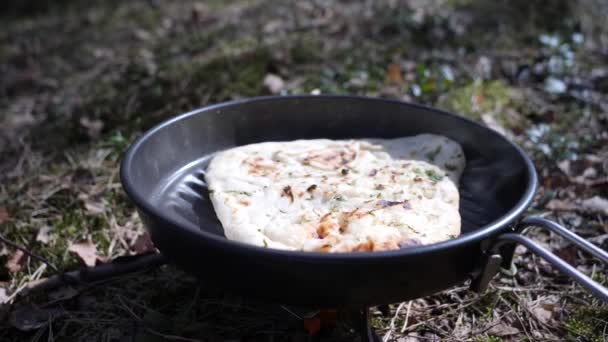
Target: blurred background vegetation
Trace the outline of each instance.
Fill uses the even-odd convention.
[[[523,146],[534,159],[542,184],[531,212],[548,215],[606,249],[608,238],[608,27],[608,3],[602,0],[556,1],[404,0],[370,1],[323,0],[307,1],[143,1],[6,0],[0,3],[0,232],[66,270],[150,250],[149,241],[135,212],[120,188],[117,172],[121,153],[139,134],[164,119],[206,104],[252,96],[320,93],[365,95],[412,101],[451,110],[478,120]],[[289,320],[269,306],[222,293],[169,266],[116,280],[101,287],[62,287],[42,293],[27,293],[28,287],[52,275],[46,266],[4,245],[0,253],[0,339],[5,340],[216,340],[271,340],[306,340],[299,326],[284,323]],[[608,309],[530,253],[519,249],[514,269],[497,277],[486,294],[479,296],[461,286],[431,297],[391,306],[389,316],[374,310],[374,323],[379,332],[394,341],[443,340],[560,340],[601,341],[607,339]],[[597,280],[606,284],[606,268],[551,234],[533,231],[533,237]]]

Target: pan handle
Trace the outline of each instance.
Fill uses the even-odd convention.
[[[521,221],[516,230],[521,233],[506,233],[499,236],[494,244],[490,249],[490,255],[481,273],[472,283],[472,288],[477,291],[485,291],[491,279],[497,272],[503,260],[502,254],[504,255],[504,247],[511,245],[510,251],[512,256],[513,247],[512,246],[513,242],[520,244],[528,248],[532,252],[544,259],[555,267],[569,276],[590,292],[603,301],[608,302],[608,289],[590,278],[557,256],[530,239],[522,235],[529,228],[536,226],[546,228],[563,237],[603,262],[608,264],[608,253],[602,249],[594,245],[575,234],[566,228],[552,221],[539,217],[530,217]]]
[[[520,223],[520,231],[523,235],[529,228],[536,226],[546,228],[563,237],[594,256],[603,262],[608,264],[608,252],[593,244],[555,222],[538,216],[533,216],[523,219]]]

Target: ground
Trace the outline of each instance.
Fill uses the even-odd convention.
[[[608,13],[608,6],[601,1],[496,1],[459,0],[360,2],[335,0],[287,2],[241,1],[101,1],[79,2],[64,0],[47,6],[35,1],[9,1],[4,4],[0,42],[0,231],[4,236],[38,254],[63,271],[151,250],[141,223],[121,188],[117,174],[121,153],[140,133],[166,118],[211,103],[258,95],[323,93],[380,96],[447,108],[480,121],[521,145],[532,156],[542,184],[528,213],[548,216],[600,246],[608,248],[608,31],[603,24]],[[248,340],[307,341],[300,323],[284,311],[218,291],[170,266],[124,276],[93,286],[58,286],[41,292],[29,289],[54,273],[46,265],[3,244],[0,259],[0,339],[4,341],[41,340],[149,341]],[[467,340],[471,341],[550,340],[604,341],[608,339],[608,307],[526,250],[518,247],[512,269],[501,271],[484,294],[471,293],[466,284],[427,298],[389,305],[389,313],[372,310],[374,327],[388,341]],[[536,229],[528,234],[594,279],[606,285],[606,267],[553,234]],[[349,340],[349,329],[335,329],[324,340]]]

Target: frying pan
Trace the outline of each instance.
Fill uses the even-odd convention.
[[[244,295],[287,304],[323,307],[364,307],[407,300],[427,296],[471,279],[472,289],[483,290],[500,267],[510,265],[516,243],[522,244],[570,276],[601,299],[608,300],[608,290],[523,235],[524,229],[533,226],[541,226],[563,236],[604,262],[608,262],[608,253],[557,224],[539,217],[520,219],[533,199],[537,186],[537,176],[532,162],[523,150],[496,132],[467,118],[433,108],[391,100],[350,96],[284,96],[252,98],[213,105],[175,117],[149,130],[128,149],[121,164],[121,178],[124,189],[135,205],[156,246],[168,260],[207,282]],[[452,240],[434,244],[381,252],[323,253],[277,250],[244,244],[226,239],[208,196],[204,175],[206,166],[215,152],[235,146],[266,141],[286,141],[300,139],[390,138],[420,134],[431,133],[447,136],[461,144],[466,158],[466,166],[459,185],[462,235]]]

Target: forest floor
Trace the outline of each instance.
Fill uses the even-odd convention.
[[[285,2],[255,1],[114,1],[58,2],[55,7],[3,16],[0,40],[0,234],[42,256],[63,271],[152,250],[139,218],[122,190],[117,173],[121,153],[142,132],[166,118],[210,103],[267,94],[354,94],[399,99],[451,110],[482,122],[519,144],[532,156],[542,184],[529,212],[556,220],[606,250],[608,246],[608,31],[602,25],[608,10],[601,1],[526,1],[496,2],[455,0],[366,2],[337,0]],[[218,291],[171,266],[123,276],[96,286],[60,286],[42,292],[29,289],[54,274],[46,265],[6,245],[0,251],[0,341],[46,340],[71,341],[188,341],[221,340],[310,341],[299,323],[272,306]],[[501,271],[484,294],[472,293],[465,284],[430,297],[390,305],[389,313],[372,310],[374,327],[386,341],[466,340],[471,341],[560,340],[608,341],[608,308],[572,281],[520,247],[511,270]],[[529,235],[593,278],[607,286],[607,267],[554,234],[535,229]],[[321,340],[353,340],[347,329],[336,329]]]

